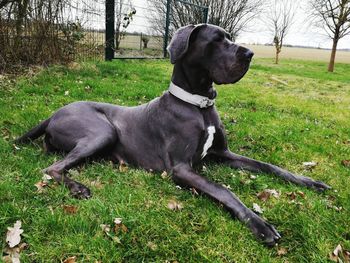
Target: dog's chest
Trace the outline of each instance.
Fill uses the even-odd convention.
[[[216,131],[215,126],[208,126],[206,130],[204,143],[202,149],[201,155],[201,159],[202,159],[207,155],[208,151],[212,145],[213,144],[214,136],[214,135]]]

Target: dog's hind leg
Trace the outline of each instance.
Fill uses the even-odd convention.
[[[226,151],[216,152],[214,155],[217,159],[233,168],[239,169],[243,169],[255,172],[263,172],[273,174],[280,177],[289,182],[295,183],[296,184],[305,186],[319,191],[323,191],[332,188],[324,183],[320,181],[313,180],[312,178],[307,177],[293,174],[286,170],[274,165],[267,163],[255,160],[244,156],[238,155],[233,153],[228,150],[224,150]]]
[[[86,199],[91,197],[91,193],[89,189],[85,186],[80,183],[75,181],[64,174],[66,171],[88,157],[92,156],[102,151],[112,144],[116,140],[111,137],[96,137],[92,139],[90,138],[82,138],[70,152],[66,156],[64,159],[56,162],[43,171],[52,177],[59,183],[63,183],[70,191],[73,196],[80,199]]]
[[[280,237],[279,233],[275,229],[274,227],[266,222],[248,208],[229,190],[221,185],[210,181],[206,178],[199,175],[195,172],[189,164],[181,163],[173,167],[173,180],[178,184],[188,187],[192,187],[201,192],[209,196],[215,200],[223,204],[231,214],[247,225],[256,236],[269,246],[274,245]]]

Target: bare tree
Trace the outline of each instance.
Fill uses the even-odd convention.
[[[122,0],[118,0],[116,1],[115,10],[115,19],[116,17],[115,26],[116,30],[115,34],[116,48],[118,51],[122,38],[124,37],[126,28],[127,28],[132,20],[134,15],[136,14],[136,10],[132,5],[130,0],[128,1]]]
[[[273,0],[267,7],[267,11],[264,20],[268,28],[271,32],[273,36],[273,42],[275,49],[275,63],[278,64],[279,60],[279,54],[281,53],[285,38],[289,31],[290,27],[294,21],[295,14],[296,12],[297,6],[294,1],[290,0]]]
[[[319,27],[323,27],[327,34],[333,41],[331,54],[330,61],[328,67],[328,72],[333,72],[334,70],[335,59],[338,41],[342,38],[350,33],[350,0],[309,0],[312,8],[312,17],[314,18],[313,22],[315,26]]]
[[[210,0],[194,0],[190,1],[198,7],[192,5],[186,4],[183,1],[171,0],[171,16],[170,25],[173,30],[188,24],[193,24],[202,23],[204,15],[203,8],[197,6],[205,6],[209,7],[208,19],[208,23],[217,25],[223,28],[230,33],[234,40],[243,30],[247,29],[247,25],[251,20],[259,14],[262,9],[263,0],[218,0],[214,1]],[[152,24],[154,31],[160,34],[164,34],[165,17],[167,2],[167,0],[150,0],[149,3],[150,7],[154,10],[150,16],[150,20]]]

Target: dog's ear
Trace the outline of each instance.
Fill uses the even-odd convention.
[[[170,43],[167,48],[168,51],[170,56],[170,60],[172,64],[175,64],[177,60],[178,60],[184,56],[188,49],[190,41],[191,35],[201,27],[205,24],[200,24],[198,25],[189,25],[179,28],[175,33],[170,42]]]

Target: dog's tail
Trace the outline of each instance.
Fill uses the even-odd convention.
[[[50,121],[50,118],[43,121],[39,124],[33,128],[23,135],[16,139],[15,140],[14,142],[17,143],[26,143],[32,141],[36,139],[45,133],[46,128],[48,125]]]

